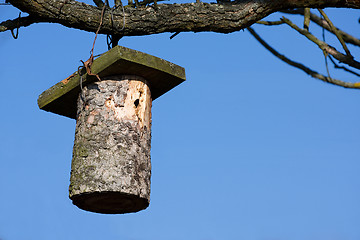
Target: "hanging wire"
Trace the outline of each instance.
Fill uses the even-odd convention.
[[[331,77],[328,64],[328,55],[325,51],[324,54],[324,56],[326,69],[328,77],[331,79]],[[326,42],[325,35],[325,29],[326,28],[322,27],[322,37],[324,42]],[[324,18],[321,14],[321,19],[325,20],[324,19]]]
[[[113,42],[115,39],[115,42],[117,38],[113,39],[115,38],[111,35],[109,33],[107,36],[107,40],[108,50],[109,50],[113,47],[111,46],[115,43]],[[120,5],[116,6],[116,4],[113,8],[112,7],[110,12],[111,16],[111,20],[112,28],[114,28],[114,20],[113,11],[118,9]],[[123,23],[122,28],[118,31],[123,31],[125,27],[126,22],[125,17],[125,10],[123,4],[121,4],[123,15]],[[117,41],[121,39],[123,37],[120,37]]]
[[[18,25],[16,29],[16,34],[14,34],[14,30],[12,29],[11,28],[11,33],[14,39],[17,39],[18,38],[20,25],[21,12],[19,12],[18,23]]]
[[[83,89],[83,74],[82,76],[81,71],[83,68],[84,67],[80,66],[78,68],[78,72],[77,70],[79,77],[80,75],[80,97],[83,103],[84,106],[85,104],[85,95]]]

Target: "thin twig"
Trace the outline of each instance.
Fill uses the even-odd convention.
[[[334,67],[334,68],[341,69],[349,73],[356,75],[358,77],[360,77],[360,74],[353,71],[343,66],[338,65],[330,55],[329,58],[332,63],[333,63]]]
[[[305,30],[299,28],[296,24],[292,23],[288,18],[282,17],[281,19],[292,28],[313,42],[323,51],[324,51],[333,56],[333,57],[341,62],[345,63],[352,67],[359,69],[360,69],[360,62],[359,62],[355,60],[350,56],[345,55],[336,50],[337,49],[320,40],[313,35],[309,32]]]
[[[345,88],[360,89],[360,82],[352,83],[339,80],[328,77],[325,76],[307,67],[300,63],[295,62],[283,55],[278,52],[268,44],[250,27],[247,28],[247,29],[256,40],[275,56],[286,63],[303,71],[313,77],[328,83],[343,87]]]
[[[332,22],[322,9],[318,9],[318,10],[322,16],[328,24],[330,26],[331,32],[333,32],[335,34],[342,46],[348,56],[352,56],[344,41],[336,27],[334,26]]]
[[[308,31],[309,31],[310,17],[310,8],[305,8],[304,11],[304,26],[303,28]]]
[[[360,39],[357,38],[337,28],[337,30],[341,36],[344,41],[348,43],[352,44],[356,46],[360,46]],[[322,19],[318,16],[316,14],[310,13],[310,17],[311,21],[330,32],[333,33],[330,27],[326,21]],[[289,14],[295,14],[304,15],[304,10],[302,9],[297,9],[295,10],[285,10],[281,11],[281,12]]]

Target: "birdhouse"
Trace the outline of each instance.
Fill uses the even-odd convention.
[[[92,63],[91,70],[94,75],[86,73],[85,69],[76,72],[69,77],[43,92],[38,99],[38,104],[41,109],[71,118],[76,119],[76,127],[70,178],[69,197],[76,206],[87,211],[110,214],[136,212],[146,208],[150,201],[150,188],[151,166],[150,156],[151,140],[151,111],[152,101],[186,80],[184,68],[159,58],[138,51],[118,46],[103,54]]]

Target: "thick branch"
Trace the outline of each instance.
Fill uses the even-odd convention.
[[[360,0],[279,0],[275,1],[271,0],[239,0],[238,2],[222,4],[208,3],[166,4],[159,4],[156,9],[150,6],[137,8],[127,7],[125,10],[126,24],[123,29],[123,14],[121,9],[114,10],[113,14],[114,24],[111,23],[111,15],[109,7],[106,11],[102,28],[100,32],[105,34],[135,36],[133,35],[146,35],[167,32],[195,32],[208,31],[224,33],[229,33],[243,29],[274,12],[291,8],[309,7],[314,8],[333,7],[356,8],[360,8]],[[8,0],[12,5],[29,14],[38,17],[44,21],[59,23],[67,27],[75,28],[92,32],[96,32],[98,26],[100,21],[101,9],[79,2],[72,0]]]
[[[260,43],[269,51],[275,56],[286,63],[303,71],[313,77],[323,81],[329,83],[346,88],[351,88],[360,89],[360,82],[354,83],[341,81],[341,80],[330,78],[332,77],[325,76],[303,65],[292,60],[281,54],[274,49],[261,38],[253,29],[249,27],[248,29],[249,31],[255,38]]]

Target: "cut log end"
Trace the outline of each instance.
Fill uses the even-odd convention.
[[[149,203],[148,199],[139,197],[140,196],[116,192],[95,192],[93,193],[86,193],[73,196],[72,199],[73,204],[81,209],[97,213],[110,214],[120,214],[136,212],[146,209],[148,207]]]

